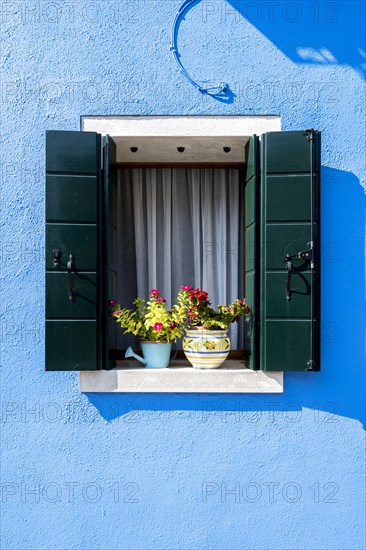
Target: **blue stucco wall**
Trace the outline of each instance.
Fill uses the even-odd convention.
[[[362,176],[364,158],[363,89],[365,50],[363,31],[364,3],[360,1],[318,2],[235,2],[231,0],[196,2],[178,31],[181,59],[194,79],[228,81],[232,94],[227,103],[200,94],[180,73],[169,52],[171,25],[181,2],[170,0],[72,2],[16,1],[1,3],[2,48],[1,53],[1,259],[2,501],[2,549],[236,549],[357,550],[365,547],[362,463],[364,449],[363,256],[364,198]],[[314,127],[323,132],[322,248],[322,372],[286,375],[284,395],[142,395],[79,394],[77,373],[44,373],[44,141],[46,129],[78,130],[81,115],[132,114],[280,114],[284,131]]]

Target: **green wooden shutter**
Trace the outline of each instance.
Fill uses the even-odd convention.
[[[103,194],[104,198],[103,217],[102,247],[103,253],[103,286],[102,300],[103,316],[102,320],[103,330],[103,344],[104,368],[112,368],[116,365],[115,358],[117,343],[117,325],[114,319],[110,314],[109,301],[116,298],[117,243],[117,184],[116,159],[116,146],[113,140],[109,136],[105,136],[103,140],[103,147],[104,151],[103,160]]]
[[[248,362],[248,366],[253,369],[259,368],[258,364],[259,358],[257,351],[259,342],[258,337],[259,309],[259,287],[258,283],[259,271],[259,224],[258,220],[259,204],[258,140],[257,136],[253,136],[247,144],[245,154],[246,159],[245,182],[245,257],[244,268],[245,294],[246,300],[251,309],[251,313],[246,320],[245,343],[245,352]]]
[[[82,132],[48,131],[46,135],[46,331],[46,370],[67,371],[93,370],[101,368],[102,345],[101,340],[101,243],[99,235],[102,214],[101,189],[101,138],[99,134]],[[72,272],[68,274],[67,267],[71,254],[73,259]],[[68,295],[72,284],[72,296]]]
[[[280,370],[293,371],[320,370],[320,303],[319,250],[320,243],[319,218],[320,133],[314,131],[299,131],[297,132],[274,132],[263,135],[261,140],[260,241],[260,347],[259,368],[263,370],[276,371]],[[288,279],[287,264],[291,269],[290,293],[286,292]],[[287,263],[283,259],[289,255]]]

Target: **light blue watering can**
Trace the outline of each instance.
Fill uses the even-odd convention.
[[[128,358],[132,357],[139,361],[147,368],[167,368],[171,359],[175,359],[178,351],[175,351],[172,358],[170,358],[171,353],[172,343],[150,342],[140,342],[140,344],[143,355],[144,358],[134,353],[131,347],[128,348],[125,353],[125,357]]]

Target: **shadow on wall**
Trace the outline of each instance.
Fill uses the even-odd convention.
[[[351,66],[361,77],[365,78],[365,70],[366,56],[363,17],[361,9],[365,12],[365,7],[362,3],[350,1],[326,2],[310,2],[303,0],[295,2],[252,2],[232,0],[219,0],[213,3],[212,11],[221,11],[221,20],[225,15],[225,2],[251,23],[281,51],[296,64],[335,65]],[[344,42],[341,37],[347,37],[347,47]],[[284,24],[287,28],[284,34]]]
[[[194,75],[190,73],[189,61],[185,66],[187,55],[186,47],[179,51],[179,33],[182,25],[189,25],[189,21],[184,21],[191,10],[201,10],[201,23],[212,23],[213,33],[218,24],[222,27],[231,22],[245,20],[259,31],[289,59],[296,64],[316,65],[325,67],[338,66],[351,66],[363,79],[365,75],[366,53],[364,43],[364,30],[362,12],[364,8],[360,2],[341,1],[337,2],[310,2],[302,0],[295,2],[252,2],[232,0],[187,0],[181,6],[173,36],[174,50],[177,62],[186,78],[203,93],[207,93],[220,102],[233,103],[235,96],[228,84],[223,93],[213,93],[206,91],[211,87],[215,88],[223,84],[196,80]],[[347,39],[347,48],[345,46],[341,36]],[[243,34],[243,40],[248,39]],[[221,32],[217,27],[216,32]],[[353,5],[357,5],[357,11]]]
[[[134,417],[143,411],[201,411],[202,418],[219,412],[239,418],[243,415],[255,422],[259,415],[280,412],[288,419],[295,421],[304,409],[313,409],[314,421],[336,423],[338,415],[365,423],[364,393],[365,383],[363,336],[364,302],[364,262],[363,258],[364,194],[358,180],[353,174],[324,167],[322,173],[322,319],[322,346],[321,373],[285,373],[285,390],[283,394],[104,394],[91,393],[85,395],[105,420],[112,421],[122,415],[130,414]]]

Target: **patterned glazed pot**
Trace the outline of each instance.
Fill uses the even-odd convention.
[[[218,368],[225,362],[230,350],[230,340],[227,334],[227,330],[215,330],[200,328],[186,330],[186,334],[183,340],[183,350],[187,358],[194,368],[203,369],[209,369]]]

